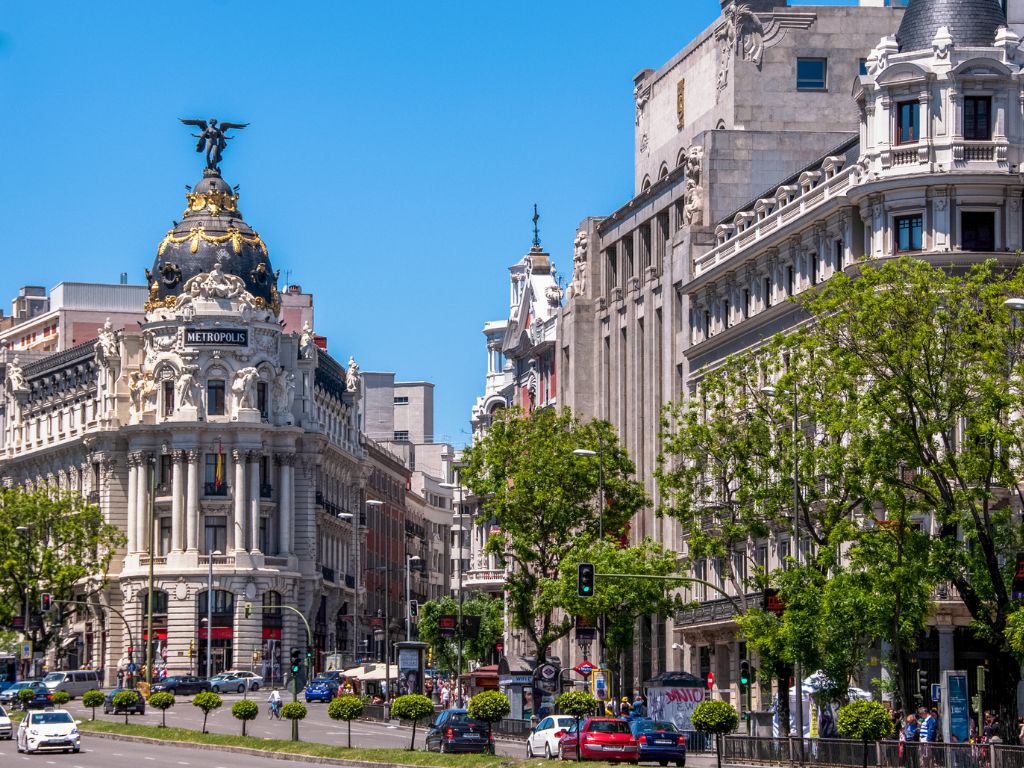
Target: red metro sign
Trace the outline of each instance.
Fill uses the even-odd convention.
[[[591,662],[584,660],[573,668],[578,673],[587,678],[596,668]]]

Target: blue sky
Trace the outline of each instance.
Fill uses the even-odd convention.
[[[541,208],[541,239],[567,280],[575,226],[584,216],[607,214],[632,196],[633,75],[642,68],[659,66],[717,16],[720,0],[649,0],[641,4],[592,0],[452,2],[266,2],[222,0],[216,3],[0,3],[0,158],[0,258],[5,269],[0,299],[6,304],[20,286],[74,280],[116,282],[122,270],[139,283],[161,237],[183,211],[185,186],[199,179],[203,163],[179,116],[252,123],[230,146],[221,168],[228,182],[241,185],[240,210],[268,243],[273,266],[315,295],[317,328],[338,360],[353,354],[364,370],[395,370],[400,378],[436,383],[436,439],[466,443],[471,405],[484,386],[485,356],[481,327],[508,313],[507,268],[529,250],[533,202]]]

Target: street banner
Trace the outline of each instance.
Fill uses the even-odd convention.
[[[958,670],[943,670],[941,687],[944,689],[940,698],[941,712],[940,720],[943,730],[943,741],[948,744],[956,742],[967,743],[969,736],[970,703],[968,693],[968,677],[966,671]]]
[[[438,618],[438,628],[440,637],[445,638],[455,638],[458,624],[456,615],[440,615]]]
[[[604,702],[609,700],[609,687],[608,683],[609,675],[609,670],[603,669],[594,669],[591,673],[589,680],[592,695],[600,701]]]
[[[1015,574],[1012,585],[1011,599],[1024,599],[1024,553],[1017,553],[1016,558],[1016,567]]]
[[[672,722],[681,731],[694,731],[691,719],[694,710],[705,698],[707,691],[702,687],[653,687],[647,689],[648,697],[648,709],[649,715],[652,719]]]

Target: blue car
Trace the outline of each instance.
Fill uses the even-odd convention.
[[[686,739],[684,734],[680,733],[673,723],[665,721],[657,721],[646,718],[634,718],[629,721],[629,727],[639,746],[639,762],[655,762],[664,767],[671,761],[680,767],[685,766],[686,756]]]
[[[324,678],[317,678],[310,681],[306,686],[303,692],[306,703],[317,701],[328,703],[334,699],[338,693],[338,685],[336,681]]]

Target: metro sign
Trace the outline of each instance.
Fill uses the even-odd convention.
[[[573,670],[585,677],[588,677],[597,668],[590,662],[585,660],[579,663]]]

